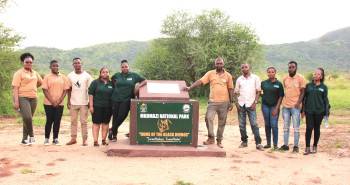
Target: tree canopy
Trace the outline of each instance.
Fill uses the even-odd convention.
[[[19,68],[20,63],[18,57],[18,53],[15,52],[14,49],[22,38],[10,29],[5,27],[1,22],[0,25],[0,80],[0,114],[9,114],[13,112],[10,105],[12,105],[11,97],[11,88],[12,76],[13,72]],[[6,0],[0,0],[0,12],[4,6],[5,8]]]
[[[137,57],[136,62],[136,66],[147,79],[178,80],[184,80],[189,83],[193,83],[208,71],[214,68],[214,60],[219,56],[224,58],[226,70],[235,76],[239,75],[239,67],[241,63],[257,64],[263,62],[261,48],[258,42],[258,37],[252,29],[242,24],[235,23],[231,21],[229,16],[218,10],[211,11],[205,11],[198,15],[194,16],[182,11],[169,15],[164,21],[162,27],[161,32],[165,37],[153,40],[150,45],[149,49]]]

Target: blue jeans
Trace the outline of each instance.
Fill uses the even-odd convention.
[[[267,143],[267,145],[271,145],[271,130],[272,128],[273,141],[273,145],[276,146],[278,145],[278,125],[279,111],[276,116],[272,116],[272,112],[275,107],[267,106],[269,105],[262,104],[262,111],[264,119],[265,125],[265,131]]]
[[[300,109],[294,108],[287,108],[283,107],[282,109],[282,113],[284,121],[284,145],[288,146],[289,142],[289,130],[291,122],[292,120],[294,132],[294,146],[298,146],[299,141],[299,137],[300,119]]]
[[[259,144],[261,144],[261,138],[259,132],[259,128],[256,121],[256,111],[251,109],[250,107],[240,106],[240,110],[238,114],[239,120],[239,125],[241,137],[241,141],[247,143],[248,135],[247,137],[246,126],[246,117],[248,113],[248,116],[252,131],[254,135],[256,145]]]

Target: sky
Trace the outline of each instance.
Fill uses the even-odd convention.
[[[38,46],[53,47],[61,49],[69,49],[109,42],[118,42],[131,40],[146,41],[162,36],[160,31],[163,20],[169,15],[179,10],[183,10],[195,15],[205,10],[219,9],[229,16],[233,22],[240,23],[250,26],[257,34],[262,44],[278,44],[310,40],[321,36],[330,31],[350,26],[350,1],[346,0],[10,0],[7,8],[0,13],[0,20],[4,25],[13,29],[25,38],[20,44],[21,48],[32,46]]]

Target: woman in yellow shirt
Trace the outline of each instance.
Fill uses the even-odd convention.
[[[35,142],[34,137],[32,119],[34,113],[37,105],[37,87],[41,86],[42,82],[41,76],[35,71],[32,68],[34,57],[31,53],[23,53],[20,57],[21,62],[24,67],[20,69],[14,74],[12,82],[13,92],[13,103],[14,109],[20,113],[22,117],[23,121],[23,137],[21,143],[25,145],[30,145]]]

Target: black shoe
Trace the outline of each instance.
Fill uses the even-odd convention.
[[[108,139],[111,140],[113,139],[113,133],[111,127],[108,132]]]
[[[244,148],[248,146],[247,142],[241,142],[240,146],[238,147],[240,148]]]
[[[293,149],[293,151],[291,152],[295,153],[299,153],[299,147],[298,146],[294,146]]]
[[[26,145],[27,146],[31,144],[27,141],[29,140],[24,140],[24,138],[21,142],[22,145]]]
[[[289,151],[289,146],[285,145],[282,145],[279,149],[282,151]]]
[[[271,148],[271,146],[272,145],[268,144],[263,147],[263,148],[268,149],[266,148]]]
[[[273,148],[273,150],[278,150],[278,146],[276,145],[274,145]]]

